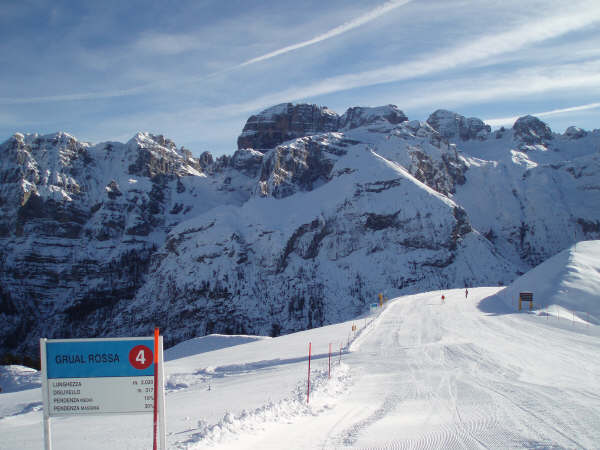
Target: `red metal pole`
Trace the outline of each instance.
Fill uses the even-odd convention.
[[[153,393],[154,403],[154,407],[153,434],[153,450],[157,450],[157,438],[158,416],[158,358],[159,336],[159,329],[157,326],[154,331],[154,386]]]
[[[308,378],[307,397],[307,403],[309,403],[310,385],[310,371],[311,353],[311,344],[309,341],[309,347],[308,366]]]

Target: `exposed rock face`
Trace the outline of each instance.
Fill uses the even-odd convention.
[[[457,154],[456,147],[440,137],[439,133],[432,128],[429,124],[416,121],[411,121],[403,124],[398,130],[403,138],[410,141],[408,152],[412,163],[405,166],[413,176],[433,189],[445,195],[453,194],[457,185],[464,184],[467,167],[463,160]]]
[[[325,140],[317,137],[307,137],[299,139],[288,145],[281,145],[266,155],[259,181],[259,193],[263,196],[272,196],[276,198],[284,198],[301,191],[308,191],[330,180],[336,157],[346,153],[344,149],[331,144],[342,140],[335,137],[329,136]]]
[[[587,132],[579,127],[571,126],[567,128],[564,135],[570,139],[575,140],[580,139],[586,136],[587,136]]]
[[[261,169],[264,157],[264,153],[250,149],[242,149],[236,151],[233,156],[231,161],[231,165],[234,169],[238,170],[249,177],[254,178],[257,176]]]
[[[156,136],[151,134],[138,133],[134,138],[127,143],[131,152],[137,154],[133,163],[128,166],[128,174],[144,177],[153,178],[160,175],[164,175],[170,178],[185,176],[189,175],[190,170],[202,171],[202,166],[199,161],[192,157],[189,151],[185,151],[184,149],[178,150],[174,142],[161,135]]]
[[[163,244],[167,232],[184,217],[223,203],[240,203],[249,197],[238,190],[233,197],[208,186],[198,161],[185,151],[178,150],[173,142],[163,137],[140,133],[127,143],[105,143],[91,146],[63,133],[44,136],[17,134],[0,146],[0,262],[0,281],[4,306],[0,306],[0,352],[15,351],[36,355],[36,339],[42,336],[80,336],[108,319],[116,303],[131,300],[145,280],[147,268],[154,251]]]
[[[518,118],[513,127],[515,137],[527,145],[533,145],[544,144],[553,139],[552,131],[544,122],[533,116],[528,115]]]
[[[447,139],[455,138],[464,141],[476,139],[481,140],[485,140],[491,131],[491,127],[477,118],[468,118],[450,111],[440,109],[431,114],[426,122],[434,129],[439,132],[441,136]]]
[[[38,338],[149,334],[157,324],[163,329],[168,345],[189,337],[213,332],[271,334],[283,333],[347,319],[363,311],[383,290],[388,297],[405,293],[468,285],[503,283],[580,239],[600,239],[600,131],[571,130],[563,136],[553,135],[537,118],[519,120],[515,128],[491,135],[483,122],[448,112],[435,111],[428,122],[409,121],[397,107],[351,108],[342,116],[314,105],[285,105],[267,109],[271,122],[255,120],[245,136],[252,140],[234,153],[214,159],[207,151],[197,159],[165,137],[141,133],[125,144],[113,142],[90,145],[63,133],[45,136],[17,134],[0,146],[0,353],[37,354]]]
[[[378,285],[385,284],[386,295],[450,285],[472,284],[479,276],[495,284],[504,280],[495,278],[499,266],[510,272],[508,263],[494,255],[491,244],[472,230],[466,212],[447,198],[426,188],[407,172],[371,150],[371,144],[344,141],[336,133],[303,139],[273,150],[266,156],[264,170],[268,174],[279,173],[273,167],[278,161],[285,166],[285,172],[299,171],[274,187],[271,198],[254,199],[240,208],[229,208],[207,213],[177,227],[168,238],[173,244],[161,250],[160,262],[152,267],[153,282],[145,284],[132,307],[139,310],[144,298],[157,298],[159,326],[176,340],[203,333],[247,333],[278,334],[318,326],[348,318],[365,309],[381,290]],[[313,180],[303,180],[311,169],[322,172],[328,180],[316,187]],[[477,255],[478,271],[463,270],[466,255]],[[194,266],[193,275],[173,268]],[[178,326],[183,321],[192,328]],[[141,321],[148,322],[150,317],[142,316]]]
[[[395,105],[389,105],[382,107],[356,107],[350,108],[341,116],[325,107],[314,105],[286,103],[278,105],[267,109],[256,115],[250,117],[246,123],[242,132],[238,139],[238,149],[251,148],[263,152],[289,140],[313,135],[326,132],[332,132],[344,129],[352,129],[369,125],[382,121],[389,124],[396,125],[409,119]]]
[[[349,108],[340,119],[339,124],[339,129],[353,129],[364,126],[370,125],[379,121],[384,120],[393,125],[396,125],[408,120],[405,114],[394,105],[386,105],[388,106],[374,108],[368,107],[357,107]]]
[[[338,126],[339,116],[325,107],[314,105],[302,104],[296,105],[289,103],[275,106],[249,118],[244,127],[242,133],[238,138],[238,149],[249,148],[262,151],[271,149],[284,142],[295,138],[337,130]]]

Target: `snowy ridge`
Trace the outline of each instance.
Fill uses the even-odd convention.
[[[166,350],[164,358],[167,361],[178,359],[193,355],[229,347],[268,338],[264,336],[227,335],[213,334],[205,336],[199,337],[184,341]]]
[[[519,118],[514,128],[491,131],[480,121],[440,109],[425,122],[410,120],[395,106],[350,108],[342,117],[322,106],[284,104],[257,115],[268,121],[249,119],[247,131],[254,137],[232,155],[214,159],[207,151],[197,158],[162,135],[139,133],[126,143],[83,144],[65,133],[43,136],[17,134],[0,146],[0,261],[0,353],[36,356],[38,336],[59,337],[147,334],[158,324],[164,331],[167,345],[211,333],[276,335],[345,320],[364,311],[381,291],[390,296],[454,287],[504,284],[576,242],[600,238],[600,130],[586,131],[572,127],[563,135],[552,133],[544,123],[533,117]]]
[[[40,375],[39,371],[31,368],[17,365],[5,365],[0,367],[0,387],[3,393],[8,393],[37,388],[39,388],[41,384]]]

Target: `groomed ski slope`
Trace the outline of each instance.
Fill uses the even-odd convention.
[[[265,339],[167,361],[167,423],[169,448],[186,449],[252,449],[381,448],[597,448],[600,441],[600,334],[596,325],[543,314],[515,311],[497,294],[500,288],[472,288],[466,300],[464,290],[446,291],[443,305],[440,291],[402,297],[389,302],[382,312],[354,321],[359,329],[355,336],[351,333],[352,321],[273,339]],[[151,449],[152,416],[124,416],[59,418],[52,421],[54,449]],[[25,450],[43,448],[39,388],[0,394],[0,448]],[[307,350],[310,341],[313,349],[310,404],[306,404]],[[332,360],[332,378],[327,378],[329,341],[338,353]],[[183,355],[193,353],[193,344],[187,343]],[[209,348],[215,348],[215,336],[211,336]],[[181,355],[181,349],[173,348],[170,353]],[[202,337],[195,341],[202,352]],[[344,346],[339,363],[339,343]]]
[[[309,410],[292,419],[275,420],[261,426],[259,431],[243,432],[217,446],[223,448],[382,448],[597,448],[600,438],[599,340],[596,328],[577,322],[551,323],[551,317],[523,313],[517,315],[493,296],[497,288],[471,289],[468,300],[462,290],[445,292],[446,300],[442,305],[439,292],[401,298],[393,302],[350,346],[351,353],[344,357],[333,385],[347,383],[346,389],[339,392],[315,392]],[[186,448],[207,448],[213,446],[212,438],[205,442],[200,440]]]

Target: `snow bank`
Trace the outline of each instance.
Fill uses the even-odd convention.
[[[261,336],[237,335],[232,335],[213,334],[195,338],[180,343],[166,350],[164,357],[165,361],[169,361],[216,350],[264,339],[270,339],[269,337]]]
[[[311,392],[310,403],[307,403],[306,384],[305,380],[300,381],[290,396],[276,402],[270,401],[264,405],[251,410],[243,410],[237,414],[228,411],[217,423],[210,425],[204,420],[198,421],[197,431],[191,435],[189,439],[178,444],[175,448],[188,449],[198,449],[210,447],[225,441],[232,441],[243,446],[244,434],[252,434],[266,430],[266,426],[271,423],[290,423],[292,419],[298,416],[315,416],[333,407],[333,403],[348,390],[352,382],[349,366],[342,363],[332,366],[332,376],[329,380],[327,370],[318,370],[311,373]]]
[[[515,305],[518,300],[519,292],[533,292],[534,308],[538,311],[553,315],[566,316],[596,324],[600,323],[600,240],[580,242],[545,261],[516,280],[502,292],[502,297],[507,304]]]
[[[40,387],[41,384],[40,379],[40,373],[36,370],[28,367],[17,365],[8,365],[4,366],[0,366],[0,387],[2,393],[15,392]]]

